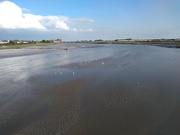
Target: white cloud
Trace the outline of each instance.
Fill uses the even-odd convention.
[[[30,12],[32,10],[25,8],[21,8],[23,12],[24,11]]]
[[[0,3],[0,28],[15,29],[26,29],[30,28],[39,29],[47,29],[38,21],[43,18],[42,17],[42,16],[35,15],[31,14],[23,14],[22,9],[15,4],[9,1],[4,1]]]
[[[89,18],[71,18],[63,16],[44,16],[27,13],[23,13],[23,11],[31,11],[28,9],[22,8],[15,4],[15,3],[8,1],[2,1],[4,2],[0,2],[0,28],[3,29],[34,29],[50,31],[65,31],[84,32],[91,32],[95,31],[90,28],[89,29],[87,24],[90,24],[94,22],[95,21]]]
[[[68,26],[67,25],[64,21],[66,19],[61,19],[64,17],[52,16],[44,16],[40,21],[40,23],[44,26],[49,30],[68,30],[66,31],[70,30],[70,27]]]
[[[78,31],[85,32],[94,32],[94,30],[90,28],[88,29],[81,29]]]

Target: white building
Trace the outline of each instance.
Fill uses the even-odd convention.
[[[9,40],[0,40],[0,44],[8,44],[9,42]]]

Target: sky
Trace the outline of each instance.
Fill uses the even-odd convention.
[[[180,0],[85,0],[52,0],[54,1],[46,0],[33,0],[29,1],[15,0],[0,0],[0,40],[15,40],[13,39],[32,40],[55,39],[60,38],[64,41],[89,40],[101,39],[106,40],[122,39],[126,38],[141,39],[174,38],[180,38]]]

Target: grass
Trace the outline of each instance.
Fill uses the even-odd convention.
[[[128,41],[116,41],[108,40],[110,41],[106,40],[108,41],[100,41],[92,42],[90,43],[99,44],[127,44],[142,45],[155,45],[165,47],[180,48],[180,43],[179,39],[178,41],[168,41],[154,40],[140,41],[142,40],[133,41],[129,40],[131,41],[126,40]]]
[[[19,49],[32,46],[45,46],[53,44],[54,43],[29,43],[27,44],[17,44],[11,45],[7,44],[3,45],[0,45],[0,50],[5,49]]]

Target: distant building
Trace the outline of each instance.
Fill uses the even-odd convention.
[[[52,42],[56,43],[61,43],[63,41],[61,39],[57,39]]]
[[[25,40],[14,40],[13,42],[17,44],[26,44],[30,42],[31,41]]]
[[[0,44],[8,44],[9,42],[9,40],[0,40]]]
[[[20,44],[24,42],[22,41],[13,41],[16,42],[18,44]]]

